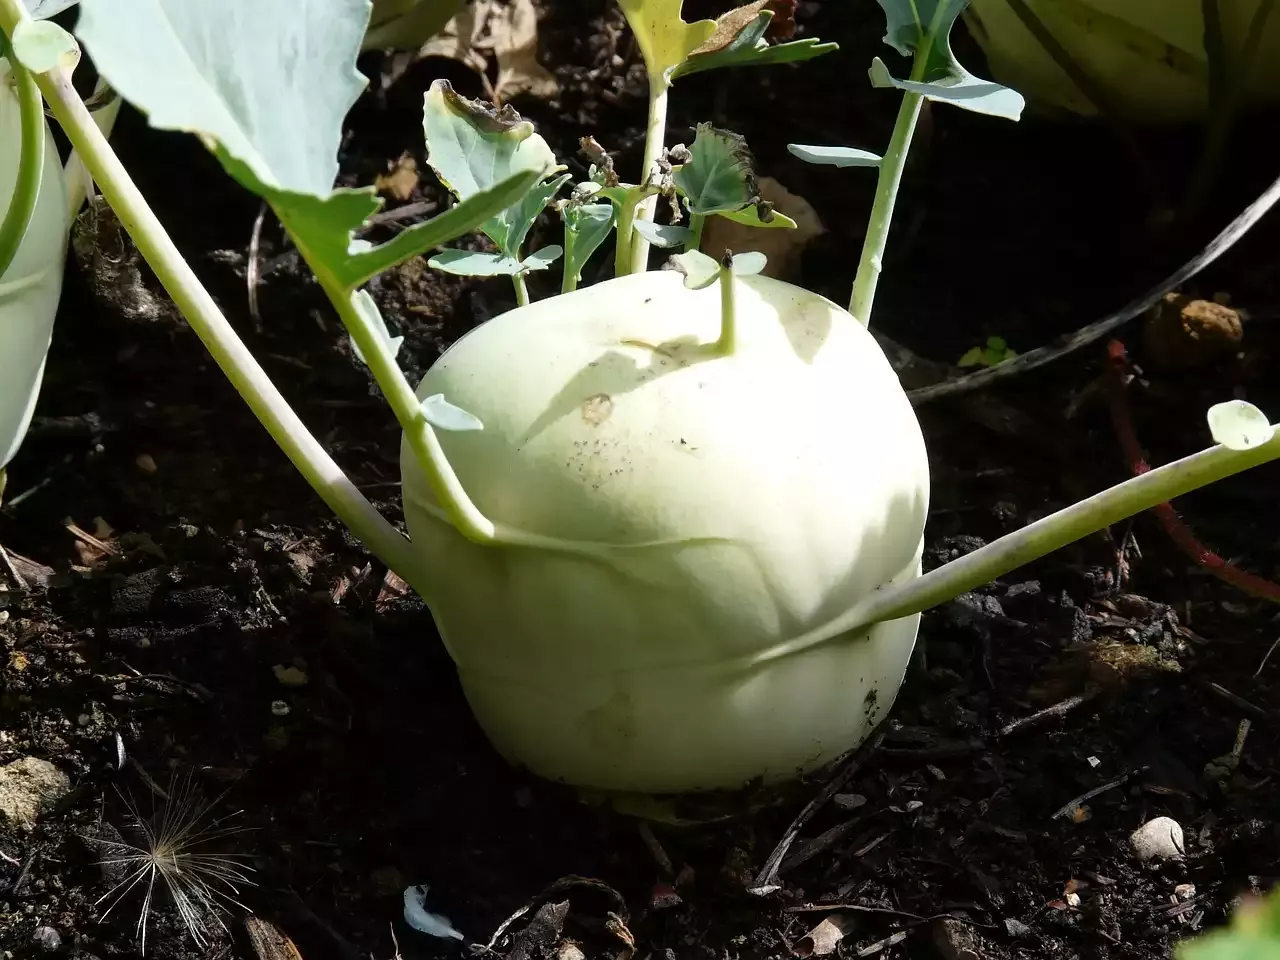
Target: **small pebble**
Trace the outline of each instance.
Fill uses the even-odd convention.
[[[1137,859],[1143,862],[1181,857],[1184,851],[1182,827],[1170,817],[1158,817],[1148,821],[1130,835],[1130,846]]]
[[[144,472],[150,474],[155,474],[158,469],[156,462],[150,454],[142,453],[136,459],[136,465]]]
[[[1013,938],[1019,938],[1027,936],[1032,932],[1030,927],[1018,920],[1013,918],[1005,918],[1005,924],[1006,930],[1009,936]]]
[[[839,793],[832,796],[832,801],[836,807],[842,810],[852,810],[857,809],[865,805],[867,801],[866,797],[855,793]]]
[[[1188,901],[1196,895],[1196,889],[1194,884],[1190,883],[1180,883],[1174,889],[1174,895],[1177,900],[1182,901]]]
[[[32,939],[35,945],[45,953],[57,953],[61,947],[61,936],[55,928],[43,924],[34,930]]]
[[[290,712],[290,708],[287,702],[278,699],[271,702],[271,711],[274,716],[281,717],[288,715]]]

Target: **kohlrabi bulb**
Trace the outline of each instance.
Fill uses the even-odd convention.
[[[51,133],[45,123],[45,160],[37,203],[24,238],[12,262],[0,277],[0,470],[11,461],[28,429],[41,384],[61,291],[68,233],[68,215],[63,173]],[[21,138],[18,100],[10,85],[7,61],[0,60],[0,221],[8,211],[18,172]]]
[[[798,654],[771,656],[783,643],[820,629],[882,586],[919,575],[930,480],[923,436],[907,396],[873,336],[845,310],[801,288],[760,276],[735,279],[736,347],[728,356],[709,350],[720,334],[720,291],[688,289],[676,271],[625,276],[499,315],[460,339],[423,378],[418,396],[439,395],[483,421],[483,431],[438,434],[448,459],[477,508],[497,524],[558,540],[562,548],[473,544],[447,522],[407,444],[402,450],[405,510],[432,610],[476,717],[501,753],[543,777],[603,790],[675,793],[787,780],[838,757],[864,739],[894,700],[915,642],[919,615],[876,625]]]

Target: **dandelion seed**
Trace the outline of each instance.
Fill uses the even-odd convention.
[[[151,818],[144,818],[132,798],[117,790],[127,809],[130,828],[138,834],[139,843],[95,840],[108,849],[100,864],[125,874],[94,906],[111,901],[100,919],[104,920],[135,890],[141,890],[142,900],[135,932],[140,941],[140,954],[145,956],[148,924],[157,894],[166,895],[195,944],[202,949],[208,947],[214,926],[228,931],[220,915],[231,906],[245,908],[237,899],[240,885],[254,886],[247,873],[253,872],[243,856],[210,851],[212,842],[246,831],[245,827],[223,825],[232,815],[210,820],[210,813],[225,793],[209,803],[203,803],[188,774],[172,780],[167,799],[153,810]]]

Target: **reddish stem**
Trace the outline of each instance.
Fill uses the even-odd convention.
[[[1254,596],[1280,603],[1280,586],[1269,580],[1249,573],[1233,565],[1201,543],[1190,528],[1176,513],[1171,503],[1165,502],[1153,508],[1165,530],[1176,545],[1199,566],[1220,579]],[[1138,476],[1151,470],[1140,447],[1133,424],[1127,397],[1126,387],[1133,377],[1124,344],[1112,338],[1107,345],[1108,368],[1106,375],[1112,420],[1123,453],[1133,473]]]

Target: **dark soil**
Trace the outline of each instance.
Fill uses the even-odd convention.
[[[874,751],[842,791],[866,799],[825,804],[803,828],[773,896],[745,891],[804,801],[700,830],[652,827],[668,865],[632,821],[508,767],[476,729],[423,604],[389,587],[382,569],[329,515],[276,448],[145,273],[130,286],[126,248],[103,234],[96,271],[74,258],[36,424],[12,470],[0,536],[31,588],[0,591],[0,761],[45,757],[71,776],[74,791],[28,831],[0,832],[0,948],[13,957],[43,956],[36,928],[55,928],[65,957],[135,956],[139,890],[102,920],[113,876],[93,839],[127,827],[123,794],[148,812],[172,777],[187,774],[240,827],[219,849],[248,856],[257,880],[238,899],[292,940],[305,960],[394,957],[444,956],[466,948],[413,931],[401,920],[404,887],[429,884],[428,904],[481,944],[516,910],[533,906],[493,947],[500,956],[552,956],[567,937],[589,957],[620,956],[633,937],[636,958],[785,958],[824,916],[813,904],[848,904],[841,956],[1169,958],[1177,940],[1223,921],[1235,899],[1280,877],[1280,801],[1276,801],[1280,653],[1258,669],[1278,633],[1274,608],[1196,569],[1149,514],[1064,550],[925,617],[917,662]],[[1019,124],[935,108],[907,177],[877,307],[877,329],[925,356],[947,362],[996,333],[1021,352],[1049,341],[1144,291],[1252,200],[1277,172],[1248,124],[1202,220],[1180,231],[1159,227],[1159,204],[1178,200],[1199,149],[1194,132],[1171,131],[1147,142],[1159,181],[1138,173],[1103,126],[1026,118]],[[318,291],[266,219],[256,321],[248,308],[246,253],[259,207],[191,140],[155,133],[127,112],[113,141],[148,198],[250,347],[311,428],[391,518],[398,518],[398,432]],[[1101,343],[970,400],[943,401],[920,410],[934,464],[930,566],[1129,475],[1097,381],[1104,368]],[[691,78],[676,88],[670,139],[688,141],[701,118],[745,134],[766,173],[819,206],[829,230],[807,253],[800,283],[844,300],[874,187],[867,172],[807,167],[785,153],[786,142],[885,144],[897,99],[864,83],[883,28],[873,4],[800,3],[801,29],[842,43],[842,53],[800,67]],[[1145,374],[1126,390],[1142,444],[1157,465],[1206,445],[1206,406],[1238,394],[1275,414],[1280,220],[1272,216],[1186,292],[1203,297],[1224,290],[1254,315],[1232,355],[1178,372],[1147,363],[1139,323],[1120,331]],[[644,114],[642,70],[610,4],[586,0],[549,9],[540,36],[564,90],[554,102],[517,102],[578,174],[577,137],[588,132],[635,169]],[[435,275],[417,262],[382,279],[374,293],[407,340],[401,358],[412,381],[462,332],[512,303],[507,285]],[[1183,499],[1177,507],[1206,543],[1253,574],[1280,576],[1277,470],[1267,466]],[[481,85],[458,65],[429,60],[357,107],[342,167],[350,182],[368,182],[407,150],[421,161],[421,91],[439,74],[473,96]],[[146,953],[159,958],[296,956],[285,949],[255,955],[237,907],[205,948],[194,946],[158,893]],[[1186,859],[1148,868],[1129,854],[1128,833],[1158,814],[1184,827]],[[1234,772],[1214,780],[1204,767],[1231,751],[1242,719],[1253,724]],[[1005,733],[1005,725],[1076,696],[1084,703]],[[440,200],[442,191],[425,175],[414,199]],[[957,35],[960,57],[979,73],[983,60]],[[287,666],[306,674],[304,686],[281,683]],[[1113,782],[1078,808],[1071,800]]]

